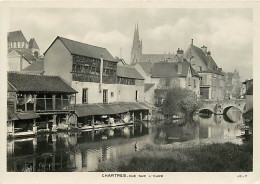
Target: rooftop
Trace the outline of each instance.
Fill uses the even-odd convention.
[[[135,79],[139,79],[144,80],[144,79],[140,73],[134,68],[130,66],[123,66],[118,65],[117,68],[117,76],[119,77],[130,78]]]
[[[113,56],[109,53],[107,49],[105,48],[100,47],[91,45],[84,43],[72,40],[58,36],[51,45],[45,52],[44,54],[47,52],[54,42],[58,39],[62,40],[61,41],[68,50],[72,55],[77,55],[84,56],[92,58],[100,59],[101,57],[102,56],[104,60],[116,62],[116,61]]]
[[[74,89],[69,86],[65,81],[58,76],[37,75],[33,74],[26,74],[14,72],[8,72],[8,82],[14,87],[17,92],[50,92],[55,93],[53,92],[62,93],[78,93]]]
[[[31,38],[29,42],[29,49],[35,48],[33,49],[39,49],[38,44],[37,44],[35,39],[33,38]]]
[[[29,43],[28,42],[24,36],[21,30],[17,30],[19,31],[8,32],[8,42],[25,42]]]

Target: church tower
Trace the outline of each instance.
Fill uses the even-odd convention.
[[[136,26],[135,25],[134,35],[132,48],[131,55],[131,64],[135,64],[135,63],[139,62],[142,54],[142,41],[139,40],[139,35],[138,22]]]

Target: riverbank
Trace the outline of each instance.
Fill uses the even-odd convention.
[[[136,152],[133,157],[129,156],[127,160],[124,155],[124,160],[119,159],[115,161],[104,163],[99,167],[98,171],[104,171],[109,172],[113,171],[128,172],[245,172],[252,171],[253,165],[252,166],[253,152],[253,147],[251,141],[244,144],[240,145],[229,143],[220,144],[216,143],[208,145],[199,145],[192,147],[187,147],[174,149],[173,147],[169,146],[168,147],[148,144],[141,150]]]

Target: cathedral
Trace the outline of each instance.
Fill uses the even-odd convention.
[[[163,54],[143,54],[142,51],[142,40],[140,40],[139,36],[139,32],[138,23],[135,27],[134,34],[133,43],[131,53],[131,64],[134,64],[142,62],[149,62],[153,63],[158,62],[164,62],[173,61],[174,55],[174,54],[169,52],[167,55],[166,52]]]

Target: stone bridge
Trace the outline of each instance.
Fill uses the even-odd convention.
[[[200,107],[199,111],[204,110],[209,110],[215,114],[224,114],[232,107],[234,107],[238,109],[243,113],[244,112],[245,104],[245,100],[243,99],[227,99],[223,100],[201,100],[202,104],[201,109]]]

